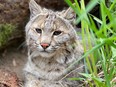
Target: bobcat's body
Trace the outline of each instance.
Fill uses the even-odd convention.
[[[26,40],[28,47],[28,60],[26,65],[24,69],[25,70],[25,74],[26,80],[25,87],[78,87],[78,83],[76,82],[69,81],[65,78],[66,79],[61,79],[72,70],[77,67],[80,67],[81,64],[77,64],[73,67],[69,69],[67,69],[71,63],[72,64],[75,61],[80,57],[82,56],[83,52],[83,50],[79,42],[78,38],[74,29],[72,25],[71,26],[71,22],[75,15],[72,15],[75,13],[72,13],[71,9],[66,10],[68,11],[58,12],[54,12],[50,10],[44,9],[40,9],[42,8],[38,5],[36,3],[34,0],[31,0],[30,3],[30,9],[31,13],[30,20],[26,26]],[[78,73],[82,71],[82,69],[76,70],[78,71],[73,72],[66,77],[74,77],[78,76]]]

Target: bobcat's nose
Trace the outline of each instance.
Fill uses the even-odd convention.
[[[41,43],[42,48],[45,49],[49,47],[50,45],[47,43]]]

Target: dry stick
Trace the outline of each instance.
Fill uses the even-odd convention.
[[[61,82],[62,82],[63,78],[64,79],[72,73],[77,70],[85,66],[84,64],[83,66],[81,66],[71,71],[58,81],[61,85],[63,87],[64,87]]]
[[[102,70],[99,74],[98,72],[98,75],[100,78],[104,76],[104,72]]]
[[[62,83],[60,81],[59,84],[62,86],[60,87],[64,87]]]
[[[116,82],[116,78],[115,76],[111,82]]]

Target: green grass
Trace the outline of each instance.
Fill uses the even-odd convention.
[[[4,45],[8,43],[7,40],[8,42],[9,38],[15,29],[16,27],[11,24],[0,24],[0,48]]]
[[[85,73],[80,73],[86,78],[81,78],[84,80],[83,85],[85,87],[85,86],[92,87],[115,87],[116,85],[116,7],[116,0],[112,0],[107,4],[106,5],[105,0],[90,0],[90,2],[85,6],[84,0],[80,0],[80,2],[77,2],[77,0],[74,0],[75,4],[75,5],[70,1],[72,0],[65,0],[68,5],[73,9],[78,16],[76,21],[75,22],[76,24],[81,23],[82,37],[83,45],[85,54],[78,60],[71,65],[71,66],[73,65],[82,59],[85,59],[86,63],[85,63],[87,66],[85,70]],[[89,13],[98,3],[100,7],[100,18],[98,18],[95,16]],[[74,80],[76,80],[76,78],[71,78]]]

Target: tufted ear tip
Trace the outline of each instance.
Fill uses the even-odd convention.
[[[72,8],[70,6],[66,11],[62,11],[64,12],[62,13],[64,18],[72,22],[74,22],[74,21],[76,18],[76,14]]]
[[[42,10],[41,6],[37,4],[34,0],[30,0],[29,5],[30,12],[31,14],[30,18],[34,17],[36,15],[41,13],[42,11]]]
[[[75,17],[76,15],[72,8],[69,7],[66,11],[65,14],[65,18],[70,19]]]

